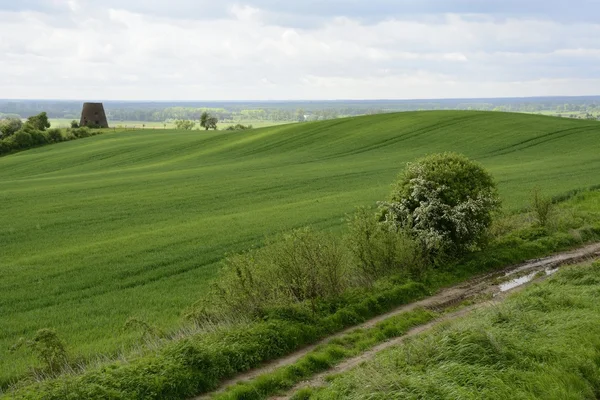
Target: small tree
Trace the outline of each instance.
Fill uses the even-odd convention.
[[[79,126],[79,125],[78,121],[74,120],[72,120],[70,124],[71,128],[75,129],[80,127]]]
[[[453,153],[444,153],[429,156],[408,164],[393,190],[390,202],[381,203],[386,221],[394,223],[408,230],[420,241],[423,248],[430,256],[440,254],[456,254],[483,246],[487,237],[487,231],[492,222],[493,212],[499,208],[500,204],[495,183],[491,175],[480,165],[461,155]]]
[[[47,112],[43,112],[35,116],[29,117],[27,120],[27,124],[37,130],[43,131],[50,127],[51,125],[48,120]]]
[[[22,128],[22,122],[19,118],[8,118],[0,120],[0,138],[5,138],[13,135]]]
[[[203,112],[201,115],[200,120],[200,125],[207,130],[212,129],[216,130],[217,128],[218,119],[207,112]]]

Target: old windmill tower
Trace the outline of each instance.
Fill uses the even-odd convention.
[[[80,126],[85,126],[105,128],[109,128],[104,108],[102,103],[84,103],[81,115]]]

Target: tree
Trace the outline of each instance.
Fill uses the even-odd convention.
[[[456,255],[484,245],[488,229],[492,222],[493,212],[499,208],[500,204],[495,183],[491,175],[480,165],[459,154],[451,153],[443,153],[429,156],[408,164],[404,172],[400,177],[392,193],[390,202],[381,203],[384,219],[408,230],[421,244],[423,248],[430,256],[438,254]]]
[[[0,137],[5,138],[13,135],[22,128],[22,121],[17,118],[10,117],[5,119],[0,120]]]
[[[43,112],[35,116],[29,117],[27,120],[27,124],[37,130],[44,131],[48,128],[50,128],[51,124],[49,123],[47,113]]]
[[[79,125],[78,121],[74,120],[72,120],[70,124],[71,128],[75,129],[80,127],[79,126]]]
[[[200,121],[200,125],[207,130],[212,129],[216,130],[217,128],[218,119],[207,112],[206,111],[201,114]]]

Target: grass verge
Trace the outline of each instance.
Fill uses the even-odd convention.
[[[216,394],[211,398],[221,400],[246,399],[264,399],[281,391],[289,389],[298,383],[320,372],[326,371],[342,360],[352,357],[387,340],[401,336],[414,327],[425,324],[435,318],[438,314],[432,311],[422,309],[404,313],[387,319],[368,329],[359,329],[335,339],[324,345],[319,346],[293,364],[278,369],[270,373],[264,374],[250,381],[233,386],[222,393]]]
[[[493,308],[480,310],[465,318],[444,325],[430,333],[416,337],[402,345],[381,353],[374,359],[349,372],[333,378],[328,387],[317,389],[304,389],[295,395],[295,399],[457,399],[596,399],[600,393],[600,306],[597,301],[600,290],[600,263],[596,262],[592,266],[567,268],[555,277],[510,297],[503,303]]]

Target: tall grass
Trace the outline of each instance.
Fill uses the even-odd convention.
[[[306,390],[296,398],[333,399],[363,399],[367,398],[406,399],[434,398],[439,399],[473,398],[500,399],[596,399],[600,390],[600,306],[597,301],[600,285],[600,262],[591,266],[569,268],[549,281],[535,286],[510,298],[503,304],[474,314],[462,320],[448,324],[431,333],[418,337],[403,345],[378,355],[376,359],[338,377],[326,388],[315,392]]]

